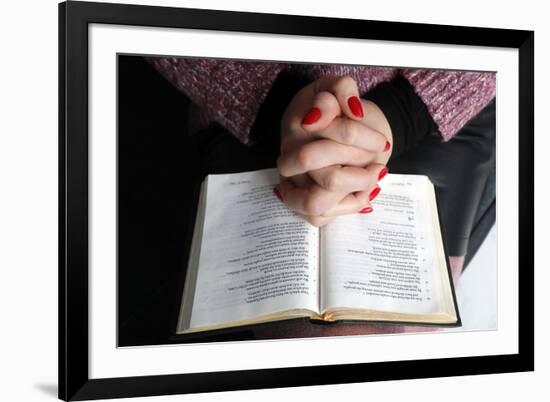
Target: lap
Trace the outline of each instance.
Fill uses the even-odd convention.
[[[438,206],[445,236],[449,255],[456,256],[464,256],[467,252],[477,213],[483,197],[495,199],[494,188],[492,194],[484,193],[491,174],[494,174],[495,154],[495,105],[494,101],[473,119],[450,141],[446,143],[442,142],[437,134],[425,138],[417,147],[389,163],[390,172],[398,173],[421,174],[429,176],[437,189],[438,197]]]
[[[493,102],[463,128],[451,141],[444,143],[437,134],[425,138],[417,147],[389,163],[390,172],[428,175],[438,191],[438,204],[442,227],[450,256],[465,256],[482,197],[486,192],[487,182],[495,164],[495,106]],[[214,173],[227,173],[275,167],[278,154],[277,142],[270,138],[251,147],[244,146],[221,127],[214,125],[197,136],[203,156],[205,174]],[[255,339],[273,339],[301,337],[378,334],[433,331],[438,328],[390,324],[362,323],[340,323],[336,325],[322,325],[312,324],[307,321],[294,320],[259,326],[253,329]],[[452,269],[454,263],[457,273],[462,267],[463,257],[452,257],[450,261]]]

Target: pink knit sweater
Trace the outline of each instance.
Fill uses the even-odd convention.
[[[265,62],[248,62],[211,59],[171,58],[150,58],[149,60],[162,75],[183,92],[202,110],[207,119],[213,119],[225,127],[244,143],[248,143],[250,131],[260,106],[277,76],[285,68],[305,76],[312,81],[324,75],[351,76],[357,81],[361,95],[366,93],[380,83],[389,80],[400,74],[406,78],[426,105],[443,139],[447,141],[490,102],[496,93],[496,73],[434,70],[332,65],[292,64]]]

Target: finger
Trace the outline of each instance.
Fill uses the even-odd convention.
[[[390,143],[383,134],[359,122],[343,117],[336,117],[326,128],[317,130],[315,134],[319,137],[332,140],[341,144],[353,146],[374,152],[387,152],[390,148]]]
[[[327,191],[315,184],[307,188],[296,187],[290,180],[282,180],[276,188],[281,196],[283,202],[292,210],[300,214],[311,216],[319,216],[336,206],[340,201],[346,197],[346,193],[337,193]]]
[[[368,199],[368,201],[372,203],[375,199],[380,193],[382,189],[381,188],[378,184],[372,188],[367,191],[356,192],[354,193],[356,197],[365,197],[365,195]]]
[[[329,217],[334,217],[342,215],[358,213],[361,214],[367,214],[373,212],[374,208],[371,202],[378,196],[381,191],[381,187],[377,185],[366,191],[361,191],[352,193],[345,197],[341,202],[331,209],[325,212],[322,216]]]
[[[363,191],[359,192],[353,193],[347,195],[343,200],[334,207],[322,214],[323,217],[334,217],[344,215],[362,213],[360,214],[364,214],[372,212],[373,210],[369,200],[369,195],[370,191]]]
[[[311,216],[299,214],[298,215],[308,222],[314,226],[319,227],[323,226],[330,222],[333,218],[332,217],[316,216]]]
[[[336,117],[341,115],[341,110],[337,98],[329,92],[324,91],[315,94],[311,107],[301,119],[301,123],[302,127],[306,132],[311,133],[327,127]]]
[[[304,174],[297,175],[292,177],[288,178],[295,186],[300,187],[306,188],[311,186],[311,185],[315,183],[314,181],[309,175],[304,173]]]
[[[283,177],[290,177],[329,166],[334,165],[365,166],[375,158],[376,154],[356,147],[344,145],[331,140],[321,139],[307,143],[288,152],[280,155],[277,161],[277,166],[280,173]]]
[[[372,163],[366,167],[340,166],[331,166],[311,171],[308,174],[316,183],[328,191],[349,193],[366,190],[372,187],[387,174],[388,168],[381,164]]]
[[[313,88],[314,84],[310,84],[303,92],[299,93],[288,108],[283,117],[281,136],[281,151],[284,153],[296,147],[317,137],[312,135],[315,131],[325,129],[336,117],[341,115],[341,109],[335,96],[327,92],[316,93]]]
[[[333,218],[339,216],[353,214],[367,214],[373,212],[373,207],[371,202],[379,193],[381,189],[378,185],[376,185],[367,191],[362,191],[349,194],[335,206],[321,215],[321,217],[328,218]],[[316,218],[313,216],[308,216],[308,218]]]
[[[327,91],[332,93],[337,99],[342,112],[348,117],[354,120],[361,120],[364,116],[364,110],[359,97],[359,92],[356,81],[351,76],[337,77],[329,77],[320,78],[316,83],[315,90],[318,92]]]
[[[325,212],[322,216],[327,217],[334,217],[338,216],[358,213],[361,214],[367,214],[373,212],[374,208],[371,202],[380,193],[381,189],[378,185],[368,191],[355,192],[349,195],[333,208]]]

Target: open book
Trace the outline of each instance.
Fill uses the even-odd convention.
[[[357,214],[338,217],[322,228],[316,228],[303,220],[285,206],[273,193],[273,187],[280,181],[276,168],[252,172],[207,176],[202,186],[177,328],[177,333],[186,333],[301,317],[327,321],[358,320],[459,325],[459,317],[440,231],[434,187],[426,176],[388,174],[380,184],[382,192],[372,203],[374,210],[371,214]]]

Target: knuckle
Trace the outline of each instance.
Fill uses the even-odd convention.
[[[320,227],[321,226],[323,221],[320,218],[316,217],[307,217],[306,220],[311,224],[316,227]]]
[[[330,114],[335,112],[339,107],[338,104],[338,100],[335,95],[330,92],[324,91],[319,92],[315,98],[315,105],[319,106],[323,111]]]
[[[357,192],[355,195],[357,203],[362,206],[370,205],[368,196],[369,192],[367,191],[360,191],[362,192]],[[367,187],[366,187],[365,190],[369,188]]]
[[[281,176],[286,177],[290,176],[287,168],[287,164],[285,160],[286,159],[281,156],[278,158],[277,159],[277,168]]]
[[[340,188],[341,178],[338,170],[332,170],[324,176],[323,181],[323,187],[326,189],[330,191],[336,191]]]
[[[298,150],[296,157],[297,161],[296,160],[297,164],[302,170],[307,171],[311,170],[315,165],[316,156],[315,155],[315,149],[308,144],[306,144]]]
[[[321,217],[317,222],[317,227],[321,227],[324,226],[330,222],[333,218]]]
[[[334,95],[329,92],[325,91],[322,91],[318,93],[315,98],[315,104],[320,104],[320,105],[329,103],[330,102],[334,99]]]
[[[347,145],[352,145],[356,143],[358,138],[359,133],[355,124],[350,120],[345,120],[345,123],[343,127],[343,131],[341,132],[342,142]]]
[[[377,131],[371,129],[371,130],[368,131],[369,135],[369,139],[372,144],[373,149],[377,151],[384,148],[385,146],[386,141],[386,137]]]
[[[340,79],[336,82],[336,86],[338,87],[342,87],[347,88],[355,85],[355,81],[351,76],[347,75],[347,76],[340,77]]]
[[[325,211],[323,211],[321,203],[318,197],[314,194],[310,194],[305,200],[304,205],[304,211],[307,215],[312,216],[319,216]]]

